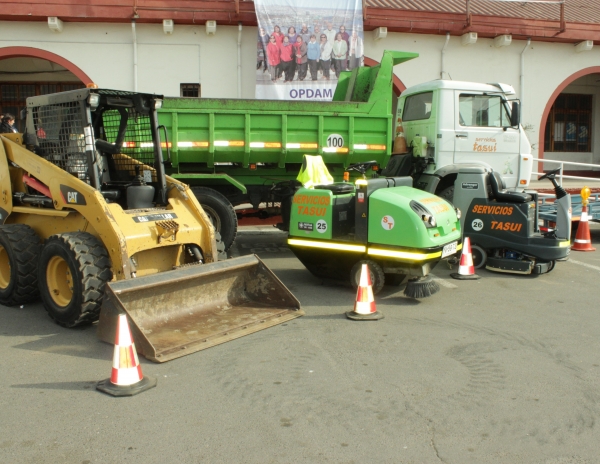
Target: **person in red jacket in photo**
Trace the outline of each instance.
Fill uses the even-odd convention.
[[[277,25],[274,26],[274,31],[271,36],[275,36],[277,45],[278,45],[282,44],[284,35],[281,31],[279,26]]]
[[[296,39],[296,43],[294,44],[295,52],[296,63],[296,67],[298,71],[298,80],[303,81],[307,74],[308,65],[307,50],[307,45],[304,41],[302,36],[298,35]]]
[[[284,78],[285,82],[292,82],[294,75],[294,46],[289,42],[289,38],[286,36],[284,36],[283,42],[280,47],[281,67],[284,73]]]
[[[267,50],[267,54],[269,69],[270,74],[272,82],[276,82],[279,76],[281,59],[280,56],[280,48],[277,43],[275,35],[272,35],[269,40],[266,50]]]

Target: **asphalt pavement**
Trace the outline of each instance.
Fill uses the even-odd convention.
[[[0,457],[2,463],[380,463],[540,463],[550,464],[599,463],[600,413],[600,319],[598,283],[600,279],[600,224],[591,224],[592,239],[599,252],[573,252],[550,273],[536,277],[500,274],[478,269],[479,281],[458,281],[448,277],[452,270],[443,262],[433,271],[442,291],[428,299],[416,301],[404,297],[401,287],[386,287],[376,298],[377,309],[386,317],[378,322],[352,322],[343,315],[353,307],[355,293],[349,286],[320,281],[307,272],[285,245],[285,235],[270,228],[241,229],[234,251],[237,256],[256,252],[299,299],[307,315],[292,321],[161,365],[142,360],[143,373],[159,378],[157,387],[132,398],[112,398],[95,390],[96,382],[110,376],[113,347],[97,340],[94,327],[64,329],[51,322],[40,303],[14,308],[0,307]]]

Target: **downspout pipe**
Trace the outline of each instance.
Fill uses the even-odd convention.
[[[242,33],[242,24],[240,21],[238,24],[238,31],[237,54],[237,92],[238,98],[242,99],[242,76],[241,55]]]
[[[446,48],[450,39],[450,34],[448,31],[446,34],[446,39],[443,47],[441,53],[441,66],[440,79],[444,79],[445,69],[445,56]]]
[[[525,65],[524,56],[526,51],[529,47],[531,43],[531,38],[528,38],[527,43],[520,55],[520,94],[521,108],[522,108],[521,112],[523,112],[523,106],[524,98],[525,90],[524,92],[525,84]]]
[[[134,92],[138,92],[138,64],[137,47],[136,24],[135,18],[134,20],[133,18],[131,24],[132,28],[132,32],[133,52],[133,88]]]

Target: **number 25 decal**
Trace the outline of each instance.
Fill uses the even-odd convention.
[[[317,232],[321,233],[325,233],[326,232],[328,227],[327,222],[321,219],[317,221],[316,226]]]

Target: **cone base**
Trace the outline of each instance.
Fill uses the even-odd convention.
[[[374,320],[379,320],[384,318],[384,315],[376,311],[376,312],[364,315],[352,311],[344,313],[348,319],[359,321]]]
[[[594,247],[579,248],[575,248],[573,245],[571,248],[571,251],[580,251],[587,252],[596,251],[596,248]]]
[[[116,397],[133,396],[152,388],[157,385],[157,379],[152,377],[144,376],[144,378],[138,382],[134,384],[126,386],[121,386],[113,384],[110,379],[106,379],[99,382],[96,387],[97,390]]]
[[[450,276],[455,279],[460,280],[476,280],[480,279],[480,276],[476,274],[468,275],[464,275],[456,273],[451,273]]]

